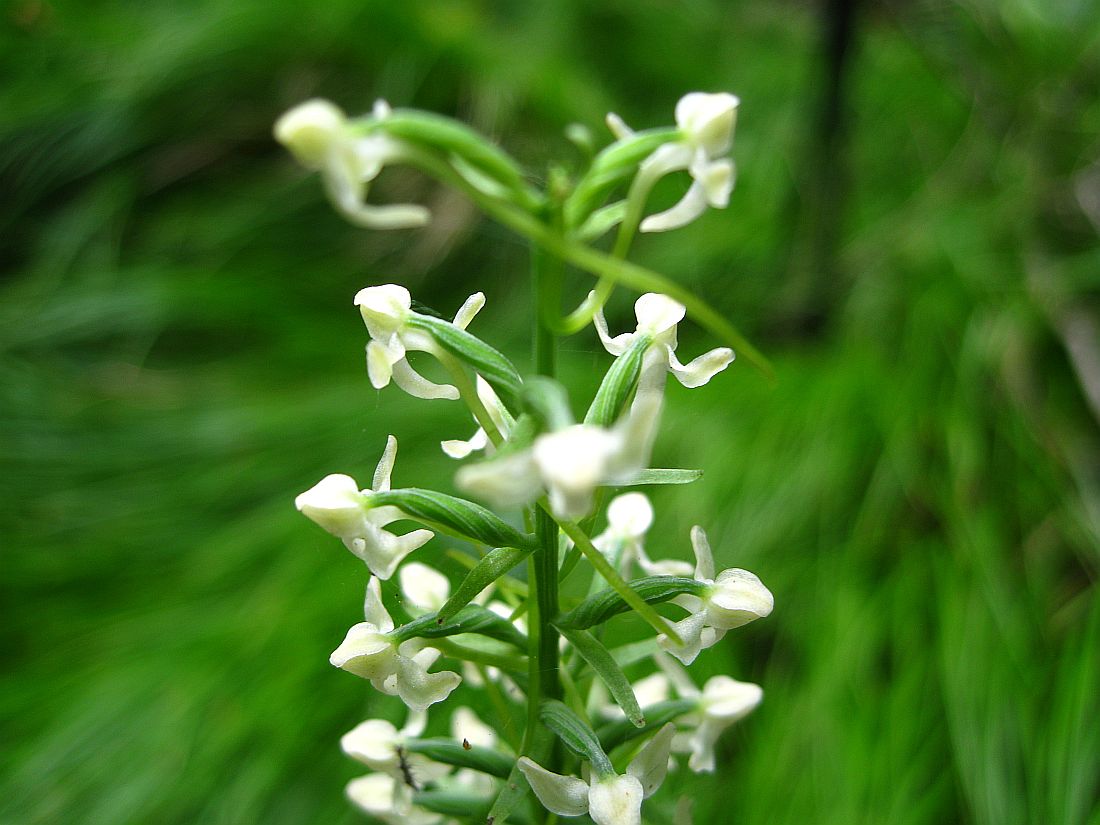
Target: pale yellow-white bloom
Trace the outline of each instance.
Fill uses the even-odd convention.
[[[338,537],[351,552],[366,563],[372,574],[382,579],[389,579],[397,567],[406,556],[429,541],[435,535],[428,529],[418,529],[403,535],[394,534],[385,529],[387,525],[406,517],[398,508],[390,506],[369,507],[369,497],[372,492],[389,490],[398,441],[391,435],[374,474],[372,487],[361,491],[354,478],[341,474],[329,475],[294,500],[296,508],[328,532]]]
[[[385,773],[373,773],[350,781],[346,787],[346,794],[349,800],[361,810],[389,825],[440,825],[447,820],[442,815],[431,812],[412,804],[411,791],[403,782]]]
[[[404,782],[410,772],[417,782],[428,782],[449,773],[449,767],[432,761],[421,754],[405,752],[399,753],[407,741],[423,733],[427,720],[426,712],[411,712],[405,725],[399,730],[387,720],[375,719],[365,721],[341,738],[341,747],[344,753],[375,771],[385,773]]]
[[[686,741],[686,751],[690,753],[689,766],[694,772],[713,772],[715,768],[715,744],[724,731],[757,708],[763,699],[763,689],[756,684],[738,681],[726,675],[715,676],[708,680],[701,691],[691,680],[684,668],[663,654],[657,654],[656,661],[681,698],[697,700],[697,710],[680,721],[687,723],[691,729]]]
[[[461,676],[449,671],[429,674],[428,670],[440,653],[432,648],[417,649],[419,642],[413,639],[398,646],[390,634],[395,625],[382,602],[378,579],[372,577],[368,585],[364,611],[366,620],[350,628],[345,639],[330,656],[331,664],[370,681],[375,688],[385,693],[397,696],[414,712],[421,712],[431,705],[444,700],[461,683]]]
[[[560,775],[547,770],[526,757],[521,757],[518,763],[536,796],[546,809],[562,816],[577,816],[588,814],[597,825],[640,825],[642,801],[654,793],[663,781],[667,772],[669,752],[675,729],[671,723],[661,728],[633,759],[624,775],[609,774],[594,777],[588,782],[578,778]]]
[[[675,113],[681,139],[661,145],[641,164],[640,173],[655,180],[674,171],[687,170],[692,178],[691,187],[679,202],[666,211],[647,217],[639,228],[644,232],[666,231],[683,226],[699,217],[709,207],[726,208],[734,184],[735,168],[731,159],[725,156],[730,152],[739,99],[727,93],[709,94],[695,92],[686,95],[678,102]]]
[[[428,333],[410,327],[407,323],[413,312],[411,295],[405,287],[393,283],[363,288],[355,295],[354,304],[358,306],[371,338],[366,349],[368,374],[372,384],[376,389],[382,389],[392,381],[412,396],[425,399],[459,399],[459,391],[453,386],[431,382],[414,370],[407,360],[407,352],[420,351],[439,356],[440,347]],[[467,299],[456,316],[455,325],[464,329],[484,303],[484,296],[479,292]]]
[[[594,314],[594,324],[603,345],[610,354],[617,357],[628,351],[641,336],[653,341],[651,346],[654,353],[654,368],[663,359],[667,365],[666,370],[672,373],[683,386],[693,388],[705,385],[714,375],[723,370],[734,360],[734,351],[724,347],[714,349],[696,358],[685,365],[680,362],[675,352],[677,345],[677,325],[685,318],[686,310],[682,304],[667,296],[656,293],[646,293],[637,299],[635,306],[637,325],[635,332],[623,333],[611,338],[602,309]]]
[[[689,562],[678,560],[651,560],[644,549],[644,536],[653,522],[653,509],[647,497],[639,492],[630,492],[618,496],[609,503],[607,511],[608,524],[605,530],[593,539],[594,545],[610,558],[618,557],[621,574],[630,576],[634,562],[648,575],[690,576],[693,568]]]
[[[709,542],[701,527],[692,527],[691,539],[696,558],[695,579],[709,586],[702,597],[687,595],[677,597],[673,602],[688,610],[691,615],[672,625],[682,642],[679,646],[663,633],[658,636],[658,645],[684,663],[690,665],[702,650],[715,644],[730,630],[771,614],[774,604],[774,597],[755,574],[738,568],[723,570],[715,579],[713,557]]]
[[[426,208],[413,204],[371,205],[366,202],[369,184],[387,165],[402,162],[408,158],[408,149],[402,142],[382,133],[365,134],[355,128],[342,110],[329,101],[314,99],[299,105],[284,114],[277,122],[274,130],[276,139],[290,150],[304,167],[320,172],[328,196],[339,212],[352,223],[369,228],[383,229],[420,227],[429,221],[430,213]],[[384,101],[377,101],[371,114],[376,121],[389,117],[390,108]]]

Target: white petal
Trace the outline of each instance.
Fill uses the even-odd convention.
[[[633,343],[635,337],[635,333],[623,333],[613,338],[609,336],[606,320],[601,307],[593,313],[593,322],[601,342],[608,353],[616,357],[625,353]],[[587,301],[595,301],[595,293],[590,291]]]
[[[461,677],[456,673],[448,671],[429,674],[420,662],[403,656],[397,656],[396,688],[398,695],[409,708],[415,711],[424,711],[431,705],[444,700],[461,682]]]
[[[656,293],[646,293],[639,297],[635,303],[635,312],[638,324],[637,328],[639,332],[655,337],[676,326],[685,317],[686,311],[684,305],[667,296]]]
[[[533,446],[534,461],[547,490],[556,516],[573,519],[583,517],[591,509],[592,495],[595,489],[607,477],[612,458],[622,449],[622,442],[619,436],[602,428],[590,425],[579,424],[537,437]]]
[[[713,581],[714,577],[714,563],[710,543],[702,527],[698,526],[693,526],[690,533],[691,540],[696,560],[695,579],[706,582]]]
[[[638,779],[641,784],[645,798],[651,796],[659,787],[666,775],[672,739],[675,733],[675,725],[667,723],[643,747],[630,763],[627,769],[628,773]]]
[[[378,492],[391,490],[391,476],[397,453],[398,445],[396,437],[391,434],[387,438],[386,447],[376,467],[372,482],[372,491]]]
[[[625,538],[638,539],[645,535],[652,523],[654,514],[652,506],[645,495],[639,492],[633,492],[620,495],[613,499],[608,506],[607,514],[608,524],[617,535]]]
[[[656,232],[667,231],[682,227],[695,220],[705,212],[708,204],[706,192],[703,184],[694,181],[681,200],[669,209],[645,218],[640,225],[640,232]]]
[[[735,358],[733,351],[728,348],[716,348],[694,359],[686,365],[680,363],[673,350],[669,350],[669,365],[671,370],[682,385],[688,388],[695,388],[706,384],[716,374],[724,370]]]
[[[365,518],[364,499],[358,488],[357,482],[349,476],[341,474],[332,474],[327,476],[311,488],[296,497],[295,504],[297,509],[328,532],[341,538],[352,536],[361,531]]]
[[[449,596],[449,581],[445,576],[427,565],[417,562],[411,562],[400,569],[399,576],[400,587],[406,599],[421,613],[433,613],[441,608]]]
[[[694,156],[694,149],[686,143],[677,141],[664,144],[660,146],[648,157],[641,164],[640,171],[649,176],[654,180],[669,173],[689,168]]]
[[[388,633],[394,629],[394,622],[385,607],[381,595],[379,578],[372,577],[368,583],[364,601],[364,612],[365,620],[375,626],[379,632]]]
[[[474,452],[485,449],[489,443],[487,433],[479,427],[469,441],[455,440],[446,440],[439,442],[444,453],[451,458],[460,460],[466,458]]]
[[[589,813],[596,825],[641,825],[641,806],[644,795],[642,784],[635,776],[628,774],[623,776],[612,776],[598,780],[591,787],[589,794]]]
[[[363,722],[340,739],[341,748],[346,755],[359,761],[376,771],[388,772],[398,767],[399,761],[396,748],[401,739],[396,728],[386,720],[375,719]]]
[[[638,564],[646,575],[655,575],[685,577],[691,577],[694,569],[690,563],[682,560],[669,559],[653,561],[643,552],[638,553]]]
[[[393,365],[401,361],[404,356],[403,346],[398,353],[397,348],[390,347],[375,338],[368,342],[366,349],[366,357],[368,376],[372,386],[376,389],[382,389],[389,385],[392,377]],[[395,341],[396,336],[392,336]]]
[[[704,164],[694,165],[691,169],[692,178],[703,188],[708,205],[714,208],[723,209],[727,207],[735,182],[735,168],[733,162],[728,159],[717,161],[709,161]]]
[[[741,626],[758,618],[766,617],[772,612],[774,605],[774,597],[755,574],[745,570],[734,568],[721,571],[706,601],[709,624],[718,629],[727,630]]]
[[[605,122],[609,130],[618,141],[633,136],[635,132],[624,121],[620,116],[610,111],[605,118]]]
[[[458,390],[450,385],[441,385],[433,383],[413,370],[405,359],[394,364],[392,370],[394,382],[403,390],[414,397],[431,400],[436,399],[457,400],[460,396]]]
[[[709,94],[696,92],[685,95],[677,104],[675,111],[677,125],[694,145],[701,147],[712,157],[728,152],[732,142],[732,138],[739,99],[735,96],[727,93]]]
[[[744,717],[761,703],[763,696],[763,689],[754,683],[741,682],[724,675],[719,675],[708,680],[703,688],[702,699],[706,715],[713,718],[721,718],[732,722]]]
[[[349,630],[344,641],[330,656],[331,664],[363,678],[373,680],[387,678],[394,670],[395,653],[391,640],[378,631],[377,626],[368,622],[364,622],[355,625]]]
[[[589,811],[589,786],[580,779],[564,776],[551,772],[524,756],[518,760],[518,764],[536,796],[546,809],[561,816],[579,816]]]
[[[478,313],[485,306],[485,295],[481,292],[477,292],[468,297],[456,314],[453,323],[457,327],[461,329],[466,329],[469,324]]]
[[[275,138],[290,150],[303,165],[312,169],[319,169],[329,153],[332,142],[343,136],[347,121],[343,111],[327,100],[313,99],[296,106],[281,116],[274,126]]]
[[[678,659],[685,665],[691,665],[705,646],[702,638],[706,616],[705,611],[692,614],[683,620],[672,624],[673,629],[681,640],[681,644],[677,644],[668,636],[660,633],[657,638],[657,643],[659,647]]]
[[[386,284],[363,288],[354,296],[353,304],[359,307],[365,324],[372,337],[379,339],[387,339],[403,326],[409,315],[411,307],[411,295],[406,287],[395,284]]]
[[[531,450],[524,450],[461,467],[455,477],[457,486],[461,489],[500,507],[527,504],[536,498],[542,488],[537,466]]]
[[[385,774],[377,773],[368,775],[352,780],[346,787],[346,793],[350,801],[365,812],[374,816],[381,818],[397,813],[394,809],[395,797],[394,793],[395,785],[394,779]]]
[[[430,530],[421,529],[399,536],[384,529],[371,521],[366,521],[362,536],[344,542],[349,550],[363,561],[374,575],[383,580],[388,580],[406,556],[432,539],[434,535]]]

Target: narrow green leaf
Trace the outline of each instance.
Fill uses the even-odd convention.
[[[643,336],[639,336],[631,347],[614,361],[606,374],[584,419],[584,423],[607,427],[617,419],[637,385],[644,354],[651,342]]]
[[[524,651],[527,651],[527,637],[506,619],[479,605],[469,604],[462,608],[447,622],[440,624],[434,614],[423,616],[397,628],[391,634],[399,643],[414,638],[438,638],[467,633],[483,635],[515,646]]]
[[[677,699],[654,704],[645,709],[646,721],[643,727],[635,727],[626,719],[618,719],[600,726],[597,735],[602,747],[609,752],[618,746],[632,739],[649,734],[659,729],[669,722],[698,709],[698,700],[688,699]]]
[[[515,405],[518,400],[523,382],[516,368],[502,353],[472,334],[448,321],[427,315],[413,314],[407,322],[410,327],[417,328],[429,334],[443,348],[470,366],[484,378],[506,401]]]
[[[371,493],[367,499],[370,506],[391,505],[397,507],[413,519],[463,539],[482,543],[491,547],[511,547],[534,550],[536,541],[532,535],[522,534],[491,511],[475,503],[435,491],[413,488],[392,490]]]
[[[702,477],[703,471],[699,469],[655,468],[643,469],[638,473],[619,485],[620,486],[667,485],[679,485],[692,483]]]
[[[529,548],[500,547],[489,551],[469,572],[451,596],[438,612],[436,619],[439,624],[445,623],[461,609],[467,605],[483,590],[517,565],[532,552]]]
[[[539,719],[574,753],[592,764],[593,769],[601,776],[614,772],[611,763],[593,730],[573,711],[563,703],[557,700],[544,700],[540,706]]]
[[[469,768],[495,777],[507,778],[515,763],[515,758],[490,748],[472,745],[468,749],[463,743],[444,738],[409,739],[404,746],[407,751],[421,754],[437,762],[464,768]],[[488,799],[484,807],[488,810]]]
[[[609,651],[595,636],[584,630],[559,628],[562,633],[605,684],[616,702],[631,723],[641,728],[645,723],[645,719],[629,681]]]
[[[555,624],[563,629],[587,629],[603,623],[612,617],[632,608],[618,591],[607,589],[589,597],[574,609],[557,619]],[[699,596],[704,594],[706,585],[691,578],[665,576],[651,576],[632,580],[626,585],[636,598],[649,605],[667,601],[679,595],[687,594]]]

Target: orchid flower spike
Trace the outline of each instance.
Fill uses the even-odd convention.
[[[640,825],[642,801],[654,793],[663,781],[667,772],[669,754],[675,727],[670,723],[662,727],[638,753],[629,765],[624,775],[607,772],[595,776],[589,783],[575,777],[560,775],[547,770],[528,758],[521,757],[518,763],[536,796],[546,809],[561,816],[580,816],[586,814],[598,825]]]
[[[410,553],[427,543],[434,535],[429,529],[419,529],[403,535],[396,535],[384,529],[388,524],[407,517],[398,508],[390,506],[369,507],[369,497],[372,492],[390,490],[391,476],[397,450],[397,439],[390,435],[384,452],[377,466],[371,489],[360,490],[354,478],[341,474],[329,475],[294,500],[296,508],[328,532],[340,538],[348,549],[366,563],[372,574],[382,579],[389,579],[402,560]]]
[[[715,768],[715,744],[724,731],[754,710],[763,700],[763,689],[756,684],[738,681],[726,675],[715,676],[708,680],[701,691],[691,680],[686,670],[663,653],[657,653],[655,659],[662,672],[681,698],[697,701],[697,711],[682,719],[694,727],[687,741],[687,749],[690,753],[689,768],[696,772],[713,772]]]
[[[676,106],[675,115],[680,134],[679,140],[660,145],[641,165],[640,172],[654,181],[674,171],[687,170],[693,179],[692,185],[682,199],[668,210],[648,217],[641,222],[640,229],[644,232],[658,232],[679,228],[698,218],[709,207],[726,208],[734,185],[735,167],[729,156],[739,99],[728,93],[710,94],[695,92],[683,96]]]
[[[367,228],[388,229],[419,227],[429,222],[430,212],[422,206],[411,204],[377,206],[366,203],[368,187],[386,165],[403,162],[409,155],[409,148],[399,140],[382,133],[363,134],[341,109],[327,100],[313,99],[291,109],[277,121],[274,132],[277,140],[289,149],[304,167],[321,173],[326,191],[335,208],[350,222]],[[371,115],[375,121],[384,120],[392,111],[386,101],[378,100]]]
[[[438,357],[442,351],[429,333],[411,327],[408,322],[413,315],[411,295],[405,287],[393,283],[361,289],[355,296],[354,304],[358,306],[371,338],[367,346],[367,367],[371,383],[377,390],[386,387],[391,380],[407,393],[417,398],[458,400],[459,392],[454,386],[435,384],[417,373],[407,361],[406,354],[410,351],[423,351]],[[484,294],[476,293],[468,298],[456,315],[453,324],[464,330],[484,305]]]
[[[696,558],[695,579],[708,586],[703,597],[688,595],[676,597],[673,602],[689,611],[690,615],[672,626],[683,643],[677,646],[665,633],[657,637],[658,646],[689,666],[702,650],[712,646],[722,639],[727,631],[771,614],[774,604],[773,595],[754,573],[738,568],[724,569],[715,579],[713,557],[708,539],[702,528],[696,525],[691,532],[691,539]]]
[[[677,345],[677,325],[686,315],[685,306],[667,296],[656,293],[646,293],[635,301],[636,331],[610,337],[602,309],[594,313],[594,325],[605,349],[616,358],[628,351],[640,337],[652,341],[643,370],[643,382],[647,380],[647,374],[658,368],[658,363],[663,360],[667,365],[667,371],[672,372],[683,386],[693,388],[705,385],[712,377],[726,368],[734,359],[733,350],[724,347],[713,349],[684,365],[678,359],[675,352]],[[660,376],[650,375],[648,381],[660,380]],[[594,300],[594,293],[590,293],[589,300]]]
[[[593,539],[593,543],[614,563],[616,558],[622,575],[630,575],[635,561],[647,575],[691,576],[693,567],[687,561],[673,560],[652,561],[644,550],[644,538],[653,520],[653,509],[647,497],[640,492],[629,492],[612,499],[607,509],[608,524],[605,530]]]
[[[368,585],[364,608],[366,620],[350,628],[345,639],[330,656],[331,664],[370,681],[375,688],[389,695],[396,695],[414,712],[424,711],[431,705],[444,700],[461,683],[461,676],[452,672],[428,673],[428,669],[440,653],[431,648],[418,649],[419,640],[410,640],[398,645],[390,634],[395,626],[382,601],[379,580],[372,577]]]

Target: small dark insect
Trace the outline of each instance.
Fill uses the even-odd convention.
[[[395,750],[399,761],[399,766],[405,782],[412,790],[419,791],[420,789],[413,774],[411,767],[408,761],[406,752],[404,748],[400,746]]]
[[[468,740],[468,739],[464,738],[462,742],[462,746],[464,750],[471,750],[472,746]]]

